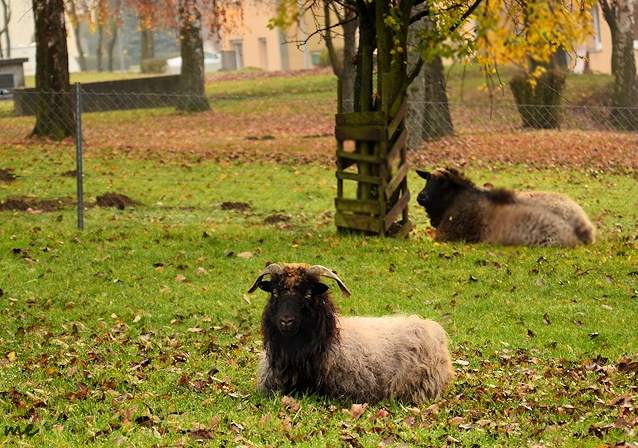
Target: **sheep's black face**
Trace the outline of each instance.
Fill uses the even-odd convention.
[[[430,219],[431,223],[435,228],[439,226],[445,215],[445,211],[453,202],[458,190],[459,185],[454,182],[443,173],[437,172],[431,174],[423,171],[417,171],[418,175],[426,180],[426,185],[419,194],[417,198],[418,205],[423,206]]]
[[[328,287],[322,283],[311,283],[299,288],[289,289],[279,288],[275,283],[265,281],[260,283],[259,288],[271,293],[264,315],[270,328],[277,328],[278,332],[285,338],[297,336],[310,339],[319,325],[318,318],[317,303],[322,300],[319,296],[327,291]]]

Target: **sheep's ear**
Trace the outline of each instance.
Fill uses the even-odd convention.
[[[422,178],[426,180],[429,180],[430,176],[430,173],[425,171],[417,170],[416,169],[416,173]]]
[[[329,289],[328,285],[327,285],[323,283],[317,283],[313,286],[312,290],[314,294],[315,295],[319,295],[325,293]]]
[[[260,281],[257,285],[258,288],[261,289],[266,292],[272,292],[273,288],[273,285],[271,281]]]
[[[254,283],[248,291],[248,293],[252,293],[258,288],[263,290],[267,292],[271,292],[273,288],[272,286],[272,282],[268,281],[262,281],[260,276]]]

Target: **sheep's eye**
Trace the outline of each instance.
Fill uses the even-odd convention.
[[[279,294],[277,290],[275,288],[272,292],[272,295],[274,299],[277,299],[279,296]]]
[[[307,290],[306,294],[305,295],[305,299],[308,300],[312,298],[312,292],[311,290]]]

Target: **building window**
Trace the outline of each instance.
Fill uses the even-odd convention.
[[[235,41],[231,41],[231,43],[233,47],[235,58],[235,66],[237,70],[243,69],[244,68],[243,59],[243,42],[240,40],[233,40]]]
[[[589,50],[598,51],[602,50],[601,31],[600,17],[600,13],[599,8],[596,6],[591,9],[593,25],[594,32],[593,41],[593,47]]]
[[[320,58],[321,52],[319,51],[314,51],[312,52],[311,53],[311,63],[315,66],[319,66],[320,62]]]
[[[261,68],[267,71],[269,70],[268,51],[267,42],[267,38],[258,38],[259,46],[259,63]]]

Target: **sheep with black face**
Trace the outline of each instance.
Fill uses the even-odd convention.
[[[303,264],[271,264],[261,273],[248,292],[254,292],[258,287],[270,294],[262,315],[262,329],[264,348],[261,359],[258,389],[262,394],[302,392],[313,393],[360,403],[369,403],[394,398],[407,402],[420,402],[441,396],[453,377],[453,369],[447,345],[447,334],[438,323],[412,316],[362,317],[343,317],[339,313],[326,284],[320,281],[321,276],[333,279],[345,295],[351,294],[337,275],[323,266],[310,266]],[[262,280],[269,274],[270,281]]]
[[[416,200],[425,210],[435,231],[435,239],[442,241],[464,241],[472,243],[482,242],[497,243],[505,245],[552,246],[562,246],[569,247],[593,242],[595,237],[595,229],[580,206],[566,196],[549,192],[530,192],[518,193],[514,191],[498,188],[483,188],[477,186],[455,169],[438,169],[431,173],[417,170],[417,174],[428,181]]]

